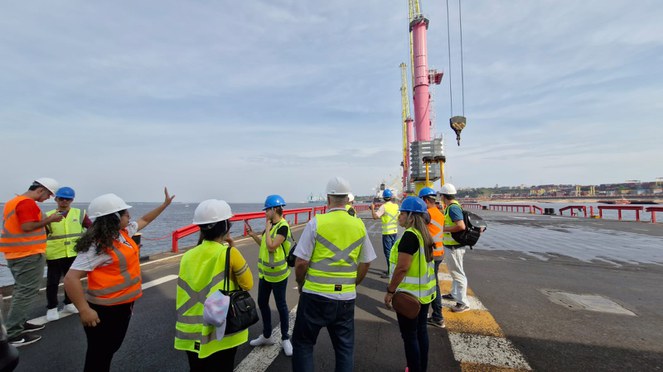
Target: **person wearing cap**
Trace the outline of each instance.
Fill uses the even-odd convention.
[[[389,275],[389,265],[388,263],[392,247],[396,240],[398,229],[398,212],[399,208],[397,204],[392,201],[393,193],[390,189],[385,189],[382,194],[385,203],[381,205],[377,211],[375,211],[375,205],[371,204],[372,219],[381,219],[382,229],[382,238],[383,250],[387,264],[387,269],[381,278],[387,278]]]
[[[79,312],[81,321],[87,338],[87,347],[84,371],[108,371],[114,354],[120,347],[126,334],[133,311],[134,302],[142,295],[139,247],[130,237],[147,226],[161,214],[171,203],[174,197],[169,195],[167,188],[163,188],[165,196],[163,203],[140,218],[136,221],[132,221],[128,209],[132,208],[124,200],[112,193],[99,196],[90,202],[88,213],[94,224],[76,242],[75,249],[78,254],[66,275],[64,281],[65,291]],[[87,290],[85,293],[80,280],[87,276]]]
[[[335,177],[328,182],[326,191],[328,207],[327,213],[317,215],[307,223],[295,251],[296,259],[295,272],[300,294],[292,340],[294,350],[292,363],[294,372],[314,371],[313,352],[320,329],[326,326],[335,351],[336,365],[335,371],[352,371],[354,363],[354,313],[356,294],[356,286],[362,282],[372,261],[376,256],[362,220],[349,215],[345,209],[351,189],[349,183],[341,177]]]
[[[351,192],[349,195],[348,193],[348,202],[345,207],[345,208],[347,211],[351,216],[359,218],[353,204],[354,204],[355,197],[354,196]]]
[[[75,192],[72,188],[64,186],[59,188],[55,194],[55,200],[57,204],[57,208],[47,212],[47,217],[57,213],[64,217],[60,222],[52,222],[46,226],[47,236],[46,259],[47,269],[47,280],[46,289],[47,307],[46,320],[51,321],[59,320],[58,303],[58,290],[60,281],[68,271],[77,254],[74,248],[76,242],[82,234],[84,229],[89,228],[92,224],[85,211],[71,206],[75,196]],[[65,292],[64,297],[64,311],[71,313],[77,313],[78,311]]]
[[[4,253],[9,268],[15,281],[13,292],[6,325],[9,343],[18,347],[34,343],[40,340],[41,336],[30,333],[44,328],[44,325],[38,325],[27,322],[31,307],[38,294],[39,287],[44,274],[45,254],[47,242],[45,225],[62,220],[63,216],[56,214],[42,218],[42,214],[37,202],[44,202],[54,195],[59,186],[56,180],[49,178],[39,178],[33,182],[26,192],[6,202],[4,207],[2,231],[0,235],[0,252]]]
[[[435,190],[429,187],[423,187],[418,196],[425,202],[430,220],[427,226],[435,244],[433,251],[434,267],[434,276],[438,279],[438,270],[440,265],[444,258],[443,231],[445,217],[438,207],[436,198],[437,194]],[[436,285],[436,296],[432,303],[432,314],[427,320],[428,324],[440,328],[445,328],[443,316],[441,297],[439,285]]]
[[[410,196],[402,201],[398,224],[406,229],[402,236],[395,244],[391,252],[389,263],[391,267],[391,275],[384,299],[387,308],[391,308],[393,296],[397,292],[404,292],[417,298],[421,307],[418,315],[414,320],[397,313],[397,318],[405,350],[408,371],[426,371],[428,362],[429,341],[427,327],[427,317],[429,305],[436,296],[435,287],[437,283],[434,273],[433,255],[434,241],[429,232],[426,221],[427,206],[421,198]]]
[[[444,206],[445,204],[444,213],[445,220],[443,231],[443,242],[445,250],[445,260],[452,278],[452,286],[449,294],[442,295],[443,299],[451,300],[457,302],[450,310],[458,313],[470,310],[467,294],[467,277],[464,271],[463,260],[466,248],[458,242],[455,241],[451,233],[462,231],[466,229],[463,216],[463,212],[459,202],[454,198],[457,192],[455,186],[449,183],[442,185],[440,192]]]
[[[269,300],[272,290],[279,315],[281,332],[282,348],[286,356],[292,356],[293,349],[288,332],[289,328],[289,311],[286,299],[287,282],[290,272],[286,259],[293,241],[288,221],[283,216],[283,208],[286,204],[285,200],[279,195],[268,195],[265,201],[263,210],[266,216],[265,229],[261,235],[256,234],[247,222],[247,232],[259,246],[258,270],[259,272],[258,303],[263,324],[263,331],[261,335],[249,342],[251,346],[269,345],[274,344],[272,337],[271,310],[269,306]]]
[[[193,224],[198,225],[200,229],[199,244],[185,253],[181,259],[176,297],[177,321],[174,348],[186,352],[191,371],[233,371],[235,355],[239,345],[248,342],[248,329],[225,335],[225,319],[210,319],[208,298],[213,301],[228,280],[230,291],[240,289],[248,291],[253,287],[253,278],[249,266],[230,236],[230,219],[233,215],[230,206],[223,200],[209,199],[200,203],[194,213]],[[227,256],[229,260],[229,273],[225,272]],[[228,304],[217,303],[217,307],[224,308]]]

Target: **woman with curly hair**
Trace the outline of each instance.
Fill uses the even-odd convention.
[[[173,197],[164,188],[165,199],[162,204],[136,221],[132,221],[128,211],[131,207],[115,194],[104,194],[92,200],[88,209],[89,217],[94,221],[92,225],[77,242],[75,249],[78,254],[64,280],[64,286],[68,295],[78,310],[87,338],[88,345],[84,371],[108,371],[114,354],[120,347],[126,334],[132,313],[134,301],[142,295],[142,286],[139,258],[139,248],[130,237],[145,227],[161,214],[171,204]],[[87,276],[88,281],[87,292],[85,293],[80,279]]]

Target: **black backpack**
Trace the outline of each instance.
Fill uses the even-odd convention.
[[[463,210],[463,218],[466,228],[464,231],[454,232],[451,233],[453,239],[462,245],[469,246],[471,250],[478,241],[482,232],[486,230],[487,226],[486,222],[481,217],[474,213]]]

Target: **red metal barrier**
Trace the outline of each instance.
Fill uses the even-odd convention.
[[[462,203],[461,205],[463,209],[482,209],[482,205],[478,203]]]
[[[603,214],[603,210],[618,210],[618,220],[622,221],[622,211],[626,210],[629,211],[635,211],[636,217],[636,221],[640,222],[640,211],[643,211],[644,207],[643,206],[625,205],[610,205],[606,206],[598,206],[599,212],[599,217],[602,218]]]
[[[327,208],[326,206],[318,206],[311,208],[304,208],[285,210],[283,212],[283,217],[294,216],[294,225],[299,224],[299,214],[307,214],[307,222],[317,214],[325,213]],[[189,225],[173,231],[172,236],[172,252],[177,253],[179,250],[178,245],[179,239],[195,233],[199,231],[198,225]],[[255,212],[235,214],[229,221],[234,222],[240,221],[242,222],[265,218],[265,213],[261,211],[259,212]],[[243,236],[247,236],[247,227],[245,222],[243,225]]]
[[[656,223],[657,222],[656,217],[656,212],[663,212],[663,207],[646,207],[646,211],[651,213],[651,221],[652,223]]]
[[[489,204],[489,209],[497,211],[518,212],[522,209],[522,212],[525,213],[529,210],[529,214],[535,214],[537,210],[539,213],[543,214],[543,209],[535,205],[523,204]]]
[[[575,210],[577,209],[578,211],[582,210],[586,219],[587,215],[587,206],[583,205],[570,205],[559,209],[561,215],[563,215],[563,211],[570,210],[570,214],[571,216],[575,216]]]

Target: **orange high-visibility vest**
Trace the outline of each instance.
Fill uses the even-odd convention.
[[[15,259],[32,255],[45,253],[46,247],[46,232],[44,227],[28,232],[23,231],[16,212],[16,208],[19,203],[24,200],[34,200],[22,195],[19,195],[9,201],[5,204],[3,216],[3,224],[0,236],[0,252],[4,252],[6,259]],[[39,211],[39,221],[43,216]]]
[[[433,238],[435,245],[433,252],[433,257],[442,257],[444,254],[443,236],[444,216],[442,212],[436,207],[428,208],[428,212],[431,218],[431,221],[428,225],[428,229],[430,234]]]
[[[142,296],[142,286],[139,257],[139,249],[124,229],[119,232],[123,236],[127,243],[122,243],[117,240],[113,240],[113,249],[107,252],[112,257],[113,261],[111,264],[101,267],[97,267],[87,275],[88,281],[88,288],[86,296],[87,300],[91,303],[108,306],[132,302]]]

